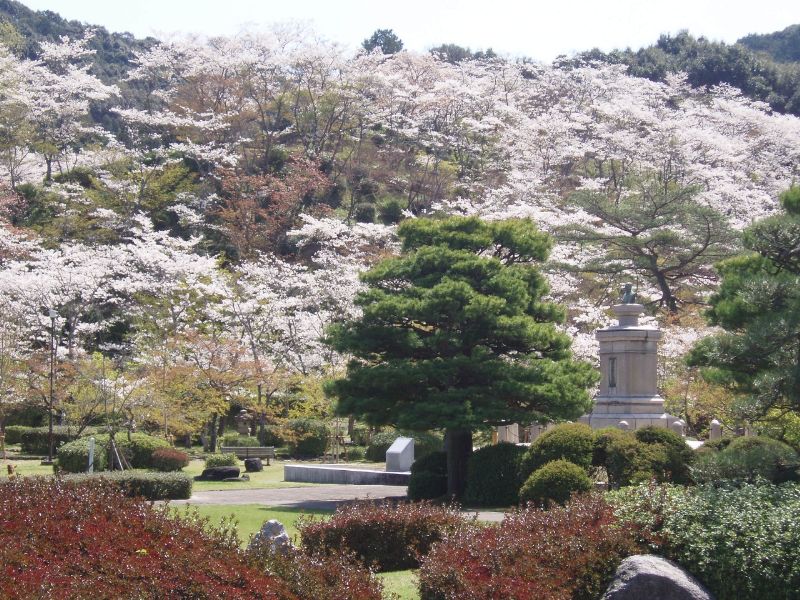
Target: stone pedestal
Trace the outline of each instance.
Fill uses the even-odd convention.
[[[596,429],[607,427],[619,427],[623,420],[626,424],[626,428],[632,430],[651,425],[668,428],[678,419],[664,412],[664,400],[657,393],[657,345],[663,334],[658,328],[640,325],[638,320],[644,308],[641,304],[621,304],[611,307],[618,319],[618,324],[596,331],[599,347],[601,381],[592,412],[579,420]]]
[[[386,453],[386,472],[409,472],[414,461],[414,438],[400,437],[395,440]]]

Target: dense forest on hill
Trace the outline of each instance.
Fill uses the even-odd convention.
[[[139,41],[36,13],[5,0],[4,50],[0,51],[0,353],[0,414],[13,397],[13,382],[24,375],[28,391],[46,385],[46,339],[53,332],[61,359],[59,392],[79,420],[95,407],[92,382],[108,380],[140,422],[169,423],[170,430],[187,433],[235,404],[245,407],[266,395],[284,398],[275,411],[326,412],[320,383],[345,361],[321,340],[330,323],[358,314],[359,272],[398,250],[396,227],[402,220],[449,214],[530,219],[556,241],[545,270],[552,300],[566,304],[575,354],[595,359],[594,328],[605,325],[623,282],[632,281],[651,312],[665,327],[663,381],[688,377],[679,359],[696,339],[707,333],[699,313],[718,282],[713,264],[740,251],[739,231],[755,219],[775,212],[778,195],[800,177],[800,119],[770,107],[781,93],[787,112],[793,106],[782,70],[761,72],[752,52],[680,34],[636,53],[589,54],[547,65],[444,45],[432,53],[346,51],[295,25],[210,40]],[[706,79],[689,59],[705,53],[729,67]],[[737,90],[736,74],[749,73]],[[78,35],[55,40],[70,28]]]

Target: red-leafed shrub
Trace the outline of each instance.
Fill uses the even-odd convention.
[[[421,562],[419,575],[422,600],[491,600],[499,598],[554,600],[594,600],[602,594],[622,559],[639,551],[633,530],[620,526],[610,506],[599,495],[588,495],[576,499],[564,507],[555,507],[548,510],[529,508],[508,514],[502,525],[458,530],[434,547]]]
[[[189,457],[185,452],[172,448],[160,448],[153,452],[151,459],[151,464],[155,470],[164,471],[178,471],[185,467],[189,464]]]
[[[251,564],[260,570],[265,571],[280,578],[299,598],[321,600],[383,600],[383,584],[371,571],[359,563],[356,558],[342,553],[330,555],[310,555],[296,549],[287,549],[285,554],[273,551],[270,541],[253,543],[246,551]]]
[[[233,532],[222,529],[210,530],[198,519],[192,522],[170,513],[168,509],[153,508],[146,500],[126,497],[114,484],[101,480],[72,483],[58,479],[26,478],[0,484],[0,598],[229,598],[296,599],[284,583],[248,565]]]
[[[362,503],[339,507],[330,519],[322,521],[311,518],[299,521],[298,525],[303,547],[311,554],[334,555],[343,550],[354,554],[360,561],[381,571],[399,570],[417,567],[421,556],[426,554],[434,543],[440,541],[445,535],[465,526],[463,518],[455,508],[436,506],[424,503],[378,504]]]

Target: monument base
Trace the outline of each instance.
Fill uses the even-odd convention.
[[[609,427],[620,427],[621,421],[627,423],[627,429],[633,430],[648,426],[670,428],[679,418],[664,412],[664,400],[660,396],[646,397],[612,397],[606,396],[596,398],[592,412],[580,418],[579,422],[590,425],[594,429]]]

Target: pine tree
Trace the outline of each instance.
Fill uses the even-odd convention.
[[[507,422],[529,423],[538,421],[576,418],[587,411],[591,402],[587,389],[597,380],[593,368],[570,357],[570,338],[556,327],[564,318],[564,310],[544,299],[549,287],[535,264],[546,259],[553,242],[529,220],[484,222],[476,218],[453,217],[443,220],[414,219],[404,222],[397,231],[403,245],[403,255],[380,262],[362,277],[369,288],[356,299],[364,316],[331,328],[328,339],[337,351],[353,355],[344,378],[331,382],[328,390],[338,398],[338,413],[358,415],[373,425],[390,424],[410,430],[445,429],[445,444],[448,456],[448,494],[460,497],[464,487],[467,461],[472,450],[472,431],[479,427]]]

